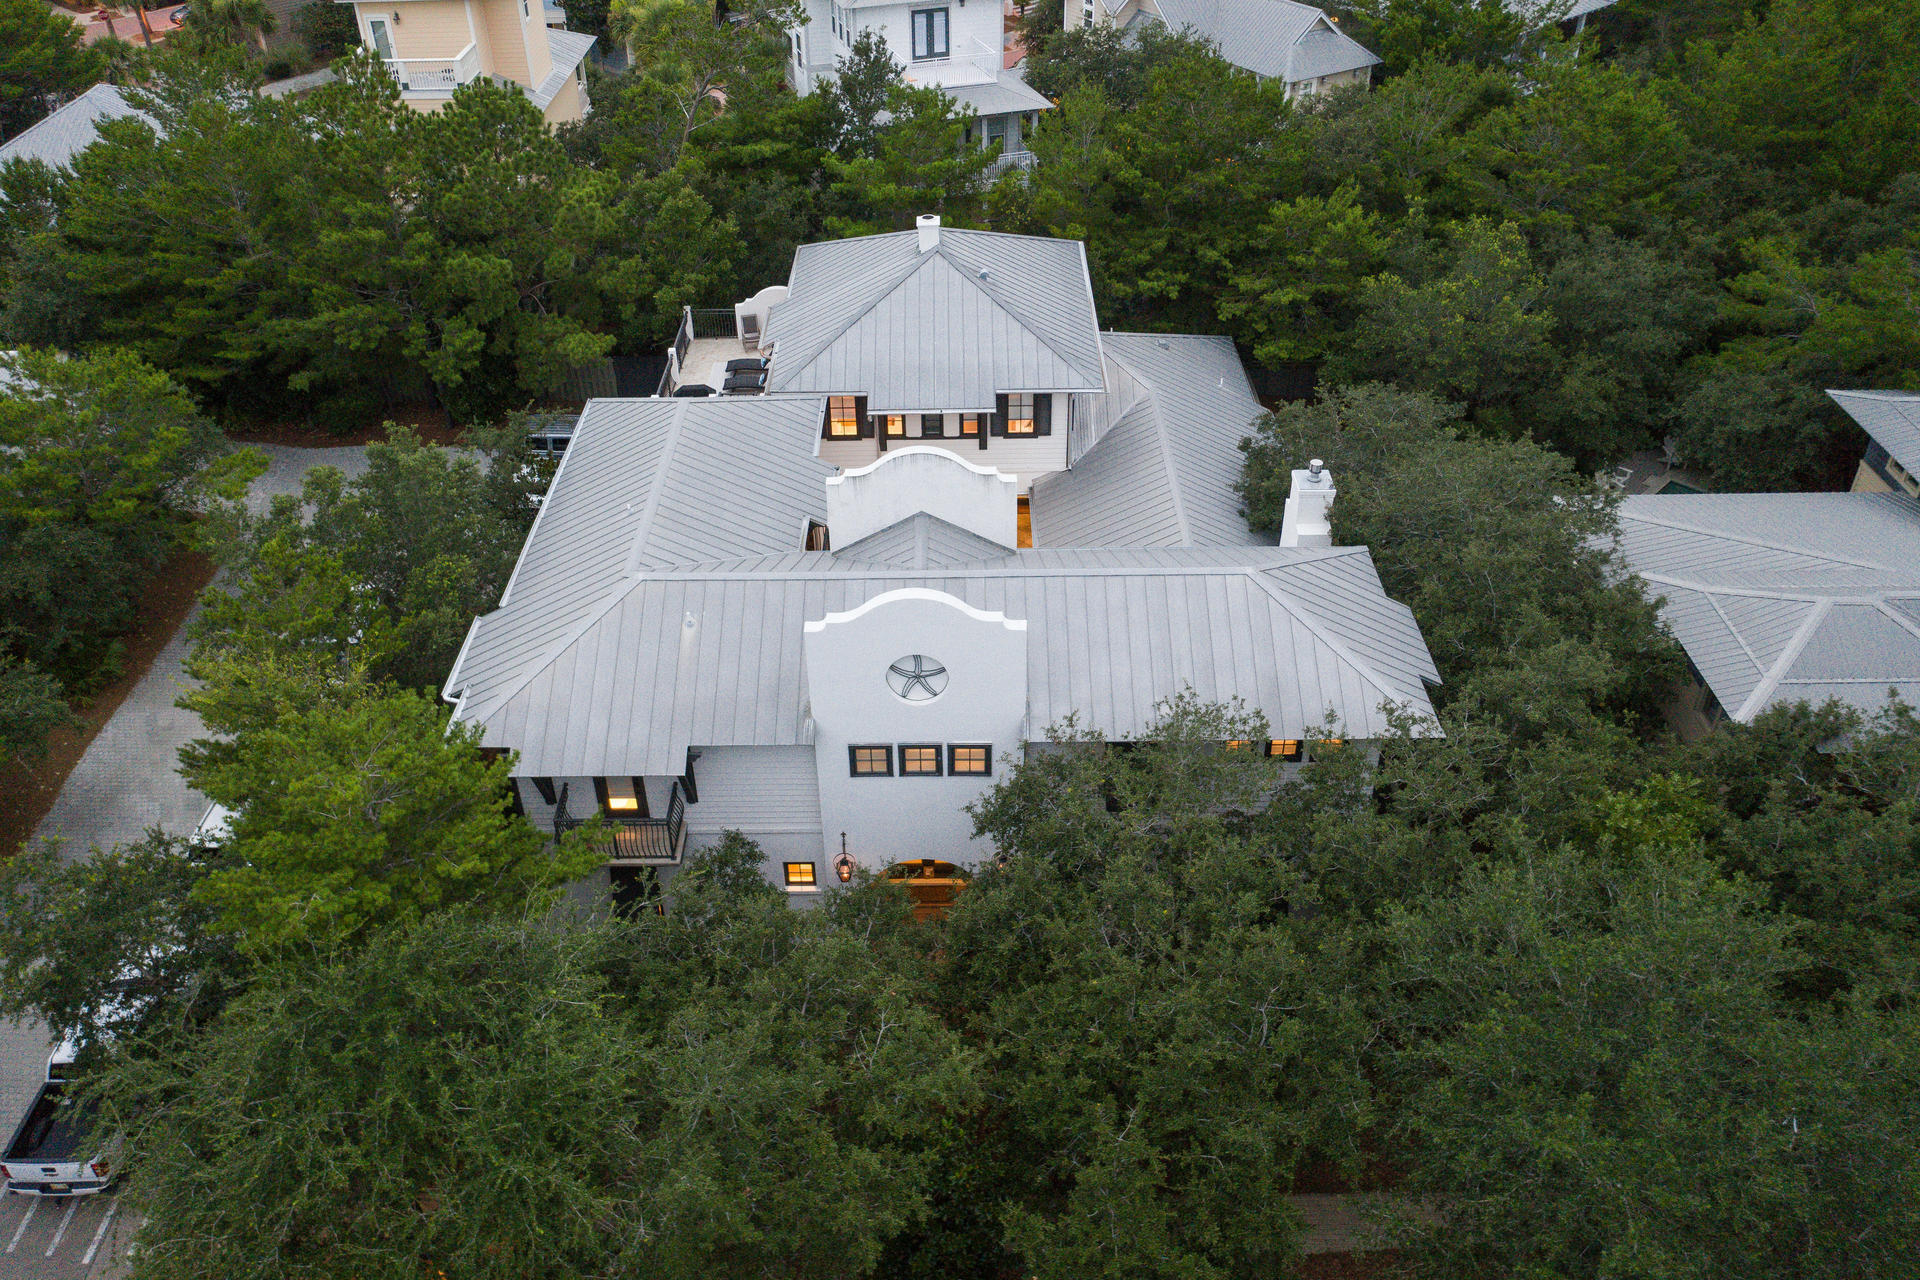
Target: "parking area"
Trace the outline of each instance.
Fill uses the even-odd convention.
[[[116,1195],[109,1191],[98,1195],[63,1199],[7,1195],[0,1197],[0,1280],[92,1280],[126,1274],[127,1256],[133,1237]]]

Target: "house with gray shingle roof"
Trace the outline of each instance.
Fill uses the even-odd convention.
[[[763,330],[771,364],[766,393],[591,401],[584,410],[498,609],[475,621],[443,693],[489,748],[515,751],[518,798],[533,819],[563,832],[593,813],[610,820],[609,874],[631,894],[657,890],[688,850],[738,829],[767,851],[769,878],[800,896],[865,866],[943,893],[993,851],[974,836],[966,808],[1067,720],[1110,741],[1138,740],[1166,701],[1187,691],[1263,713],[1280,770],[1299,766],[1320,736],[1362,740],[1385,735],[1396,709],[1432,721],[1427,686],[1439,677],[1409,610],[1386,597],[1366,549],[1332,546],[1325,515],[1335,493],[1325,469],[1301,470],[1280,546],[1250,534],[1233,493],[1241,440],[1262,410],[1224,339],[1099,332],[1078,243],[944,230],[930,243],[917,232],[803,247]]]
[[[1305,97],[1350,84],[1367,85],[1379,58],[1339,30],[1336,20],[1323,10],[1291,0],[1068,0],[1065,23],[1068,30],[1097,25],[1128,27],[1157,22],[1174,31],[1188,30],[1210,41],[1226,61],[1261,78],[1282,81],[1290,98]]]
[[[93,86],[0,146],[0,164],[18,160],[37,160],[55,169],[69,168],[75,156],[99,139],[99,125],[108,120],[136,117],[159,129],[152,118],[132,105],[118,87],[103,82]]]
[[[1841,701],[1873,713],[1893,697],[1920,706],[1920,496],[1911,488],[1857,483],[1850,493],[1656,494],[1627,497],[1621,505],[1621,550],[1628,565],[1664,603],[1661,614],[1688,655],[1693,680],[1668,713],[1681,735],[1695,738],[1727,718],[1744,724],[1777,703]],[[1920,444],[1920,419],[1911,416],[1920,398],[1909,393],[1830,392],[1867,431],[1880,466]]]

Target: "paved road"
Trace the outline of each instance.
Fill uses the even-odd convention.
[[[172,704],[188,682],[183,666],[187,648],[183,628],[166,645],[78,762],[34,836],[60,839],[66,856],[80,858],[91,849],[137,840],[153,825],[178,834],[192,831],[207,806],[204,798],[187,787],[176,772],[176,750],[201,732],[197,718]],[[0,1203],[0,1279],[99,1275],[109,1256],[124,1259],[126,1241],[121,1239],[116,1256],[108,1242],[131,1228],[114,1210],[114,1221],[101,1228],[116,1201],[109,1195],[42,1203],[7,1194]],[[42,1026],[0,1020],[0,1142],[11,1133],[43,1076],[51,1038]],[[248,507],[262,511],[275,494],[297,493],[306,470],[313,465],[335,465],[352,477],[366,470],[363,448],[313,449],[257,446],[268,457],[269,468],[249,489]],[[94,1232],[101,1231],[100,1247],[87,1257]]]

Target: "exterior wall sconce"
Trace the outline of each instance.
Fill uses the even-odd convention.
[[[854,862],[846,848],[846,832],[841,832],[841,838],[842,850],[838,857],[834,859],[833,865],[838,881],[844,884],[850,882],[854,868]]]

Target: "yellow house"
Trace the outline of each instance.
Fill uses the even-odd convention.
[[[440,110],[458,87],[483,76],[520,85],[550,125],[583,118],[589,110],[583,64],[595,38],[548,25],[550,20],[565,15],[542,0],[337,0],[353,5],[363,44],[383,61],[400,85],[403,99],[420,111]]]

